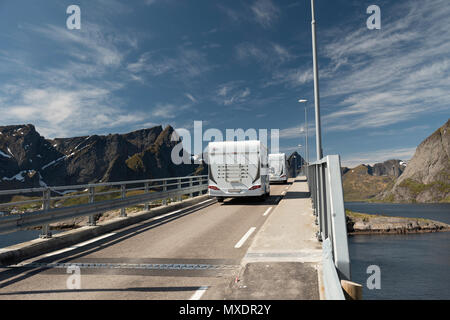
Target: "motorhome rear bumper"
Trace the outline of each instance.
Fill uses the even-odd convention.
[[[209,189],[209,195],[213,197],[225,197],[229,198],[234,197],[245,197],[260,196],[264,194],[264,190],[261,188],[253,190],[243,189],[242,189],[238,192],[226,190],[215,190]]]
[[[269,179],[270,182],[283,182],[287,181],[287,177],[273,176],[272,175]]]

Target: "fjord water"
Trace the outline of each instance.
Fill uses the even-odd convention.
[[[437,233],[409,234],[405,235],[358,235],[349,237],[349,245],[352,273],[352,280],[363,285],[363,300],[380,299],[450,299],[450,232],[439,232]],[[370,203],[345,203],[345,208],[353,211],[374,214],[381,214],[389,216],[397,216],[421,218],[426,218],[443,222],[450,224],[450,204],[392,204]],[[369,265],[376,265],[380,267],[381,273],[381,289],[375,289],[369,290],[366,284],[368,278],[371,274],[365,273]]]

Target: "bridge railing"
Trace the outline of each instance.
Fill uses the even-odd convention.
[[[95,225],[97,215],[107,211],[120,209],[120,217],[126,217],[126,208],[144,204],[144,210],[149,210],[150,203],[156,201],[166,206],[169,198],[180,202],[184,195],[202,194],[208,188],[208,175],[194,176],[127,181],[77,185],[9,190],[0,190],[0,197],[18,197],[29,196],[24,200],[0,203],[0,211],[16,209],[20,206],[26,206],[35,208],[22,213],[9,213],[0,217],[0,234],[13,232],[27,228],[40,227],[42,231],[40,237],[45,238],[51,237],[49,224],[80,217],[89,216],[89,225]],[[69,201],[67,206],[63,201]],[[86,202],[81,204],[78,202]]]
[[[319,240],[323,242],[324,256],[324,264],[327,258],[333,262],[338,275],[340,279],[351,280],[350,266],[350,262],[348,246],[346,222],[343,193],[340,159],[339,155],[329,155],[314,163],[310,163],[306,170],[314,210],[319,228],[318,236]]]

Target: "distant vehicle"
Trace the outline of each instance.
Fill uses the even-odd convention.
[[[288,172],[287,167],[288,169],[286,155],[285,153],[281,153],[279,154],[269,154],[269,176],[270,182],[280,182],[287,183],[288,178],[287,174]]]
[[[216,197],[220,203],[226,198],[243,197],[258,197],[262,200],[266,199],[270,194],[270,188],[268,172],[268,155],[267,148],[259,141],[253,140],[251,141],[236,141],[210,142],[208,146],[209,178],[209,195]]]

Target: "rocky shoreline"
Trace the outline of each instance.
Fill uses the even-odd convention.
[[[348,210],[346,210],[347,231],[349,235],[366,234],[407,234],[418,233],[441,232],[450,231],[450,225],[440,222],[432,220],[419,218],[394,217],[379,215],[374,215],[355,212]]]

